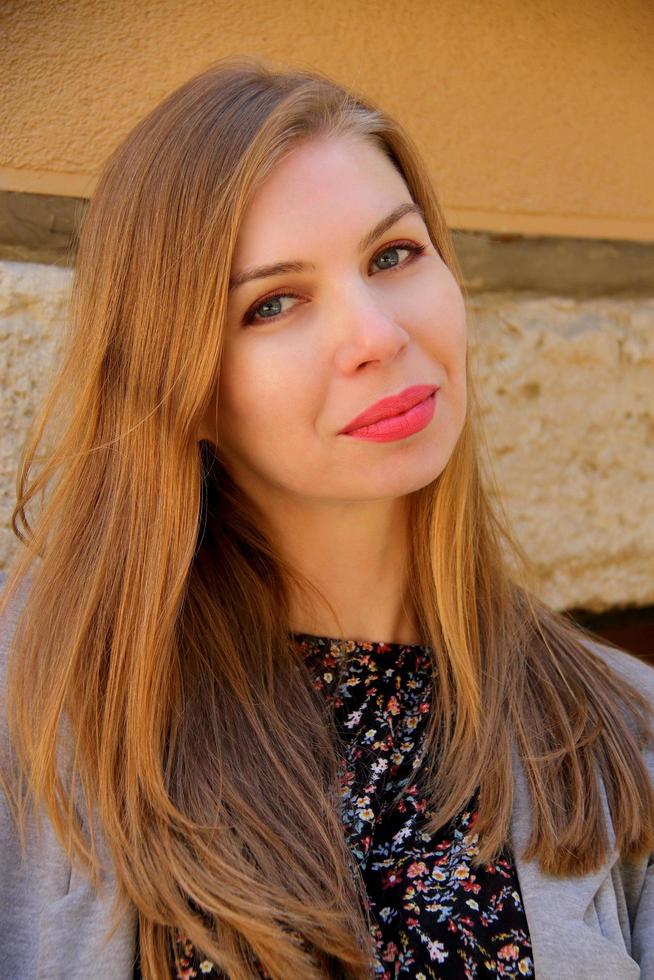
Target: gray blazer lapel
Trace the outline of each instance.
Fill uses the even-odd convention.
[[[619,855],[614,850],[599,871],[579,877],[558,878],[543,873],[536,862],[525,862],[520,858],[528,839],[531,826],[530,805],[526,778],[520,760],[514,754],[514,780],[515,794],[511,825],[511,835],[517,872],[532,942],[535,976],[539,980],[637,980],[642,976],[639,965],[631,957],[629,932],[624,936],[618,906],[623,898],[614,883]]]

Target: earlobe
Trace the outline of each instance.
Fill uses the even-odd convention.
[[[196,441],[200,442],[204,440],[209,440],[209,437],[206,426],[205,427],[204,422],[199,428],[196,437]]]
[[[206,423],[206,419],[203,419],[198,427],[196,435],[196,441],[200,442],[209,438],[208,433],[208,429]]]
[[[206,426],[202,426],[199,431],[196,437],[196,441],[199,443],[203,441],[206,441],[210,443],[215,447],[217,443],[215,434],[209,432]]]
[[[216,414],[217,408],[214,400],[212,399],[203,416],[198,427],[197,434],[197,441],[206,440],[215,444],[216,442]]]

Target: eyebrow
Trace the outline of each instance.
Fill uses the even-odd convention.
[[[289,260],[287,261],[253,267],[230,277],[229,286],[230,291],[250,281],[282,274],[315,270],[315,265],[298,260]],[[416,202],[407,202],[400,205],[379,221],[364,237],[360,242],[358,247],[360,252],[364,252],[389,228],[407,214],[415,213],[426,223],[424,211]]]

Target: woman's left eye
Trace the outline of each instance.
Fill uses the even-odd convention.
[[[379,271],[382,271],[404,265],[411,261],[426,250],[424,245],[416,245],[409,242],[402,242],[386,246],[374,257],[373,262],[381,260],[386,260]],[[412,257],[401,262],[396,255],[401,252],[408,252]],[[391,258],[390,262],[386,259],[389,255]]]

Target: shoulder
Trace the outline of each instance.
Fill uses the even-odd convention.
[[[640,977],[654,980],[654,854],[650,853],[639,858],[629,860],[622,858],[613,865],[605,887],[611,901],[611,908],[617,902],[621,928],[630,935],[630,954],[640,967]],[[589,646],[619,677],[642,695],[649,705],[650,711],[654,713],[654,667],[621,649],[608,646],[595,640],[585,640]],[[654,787],[654,736],[650,728],[650,737],[640,746],[651,782]],[[593,900],[597,908],[601,905],[599,893]]]
[[[6,749],[6,727],[5,723],[6,679],[7,666],[14,637],[19,620],[28,596],[32,578],[28,577],[22,581],[12,595],[8,603],[4,602],[0,608],[0,748]],[[0,585],[4,584],[0,580]]]
[[[22,581],[11,597],[9,603],[4,603],[0,608],[0,765],[6,760],[9,749],[8,735],[6,721],[6,684],[7,667],[17,626],[28,596],[31,583],[31,577]]]
[[[583,644],[604,663],[620,681],[637,691],[646,701],[650,711],[649,723],[654,725],[654,666],[620,648],[611,646],[589,637],[584,637]],[[645,753],[650,771],[650,775],[654,780],[654,734],[653,733],[645,746]],[[627,723],[631,727],[632,722],[627,718]]]
[[[606,664],[620,680],[638,692],[645,700],[649,707],[650,734],[641,745],[645,763],[654,786],[654,666],[620,648],[610,646],[587,636],[583,641],[585,646]],[[624,719],[633,732],[633,717]]]
[[[619,676],[625,681],[638,689],[648,701],[650,705],[654,710],[654,666],[618,647],[614,647],[589,637],[584,637],[583,644],[601,659]]]
[[[0,666],[4,666],[19,619],[27,600],[32,582],[32,577],[28,576],[22,580],[14,591],[8,603],[3,602],[0,608]],[[4,584],[4,576],[0,580],[0,589]],[[0,595],[0,599],[4,599],[4,595]]]
[[[88,875],[78,864],[72,865],[49,819],[42,819],[38,826],[33,812],[29,811],[22,841],[0,779],[0,922],[0,977],[19,977],[29,980],[38,977],[93,977],[99,980],[132,976],[137,920],[135,907],[129,904],[117,929],[112,930],[115,899],[119,898],[119,883],[102,833],[97,835],[96,844],[103,863],[102,894],[94,888]],[[10,767],[13,754],[8,737],[4,708],[6,699],[5,672],[15,633],[32,581],[30,576],[20,586],[0,614],[0,762]],[[75,951],[75,962],[71,973],[70,950]]]
[[[514,856],[531,935],[536,976],[569,980],[581,977],[654,978],[654,867],[651,853],[628,861],[613,850],[599,869],[583,875],[558,878],[544,873],[536,861],[525,861],[522,856],[531,828],[532,816],[531,801],[521,764],[516,763],[516,790],[511,828]],[[610,669],[620,682],[642,694],[654,710],[654,668],[626,651],[603,643],[594,637],[584,636],[581,642]],[[654,748],[651,739],[642,748],[645,765],[654,784]]]

